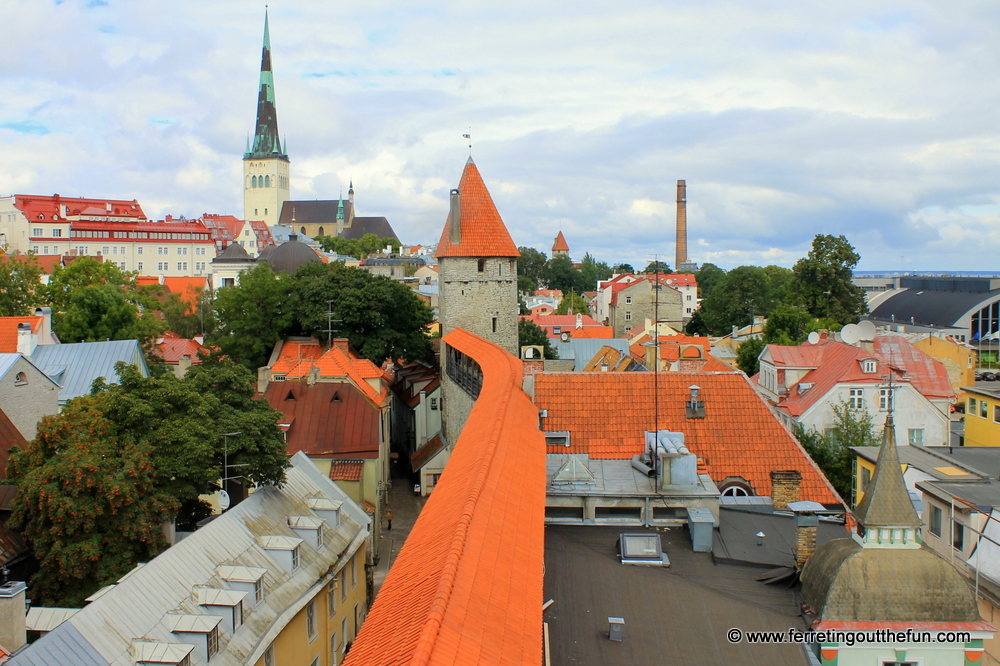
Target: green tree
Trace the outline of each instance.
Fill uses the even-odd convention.
[[[812,248],[807,257],[800,259],[793,268],[794,278],[791,285],[789,297],[793,303],[804,305],[810,314],[817,318],[830,318],[842,324],[856,323],[861,315],[868,312],[863,290],[853,284],[853,271],[861,257],[845,237],[817,234],[813,241]]]
[[[574,267],[569,257],[562,255],[551,258],[546,266],[543,281],[547,288],[559,290],[566,294],[573,291],[584,291],[583,277],[580,271]]]
[[[167,328],[182,338],[192,338],[198,335],[208,335],[213,332],[217,323],[213,305],[213,300],[211,292],[207,290],[198,294],[198,299],[194,307],[187,301],[181,298],[179,294],[170,294],[161,308]]]
[[[376,234],[368,233],[357,239],[347,239],[335,236],[319,236],[315,239],[325,252],[334,252],[341,255],[351,256],[360,259],[381,251],[387,247],[391,247],[393,253],[398,253],[401,246],[400,240],[393,238],[379,238]]]
[[[538,288],[537,283],[531,278],[525,275],[517,275],[518,293],[532,295]]]
[[[590,312],[589,307],[583,297],[573,292],[564,295],[564,296],[554,314],[563,315],[568,314],[571,309],[573,314],[581,314],[589,316]]]
[[[641,273],[647,274],[652,273],[673,273],[669,265],[661,261],[650,261]]]
[[[384,276],[374,276],[366,271],[336,263],[311,262],[298,270],[292,279],[289,306],[303,332],[325,341],[330,323],[330,307],[339,323],[334,324],[349,340],[358,353],[379,365],[388,359],[419,360],[432,353],[426,328],[433,320],[433,312],[407,287]]]
[[[749,376],[751,376],[759,372],[759,356],[765,346],[764,341],[758,338],[752,338],[741,343],[738,348],[736,362],[738,367]]]
[[[53,330],[62,342],[72,342],[137,339],[148,352],[154,347],[156,338],[165,329],[165,325],[155,317],[152,308],[141,312],[133,299],[116,284],[98,284],[80,288],[69,294],[65,309],[54,318]]]
[[[604,262],[598,262],[590,253],[586,253],[580,265],[581,281],[585,291],[596,290],[598,281],[610,279],[612,273],[611,268]]]
[[[706,263],[702,265],[700,270],[695,273],[698,286],[699,294],[699,298],[707,298],[718,284],[725,278],[726,272],[717,266],[711,263]]]
[[[850,501],[853,484],[853,462],[855,454],[851,451],[851,447],[868,446],[879,446],[879,438],[871,414],[866,410],[853,409],[844,401],[833,406],[834,416],[834,426],[829,433],[821,434],[815,430],[805,431],[800,427],[796,429],[795,434],[799,441],[817,464],[840,495]]]
[[[768,344],[787,345],[796,345],[805,340],[809,332],[809,325],[815,321],[809,314],[799,307],[787,305],[778,305],[770,312],[763,334],[764,341]]]
[[[103,262],[93,257],[85,256],[76,259],[67,266],[56,266],[42,294],[47,304],[51,306],[56,314],[67,310],[74,294],[85,287],[104,285],[116,286],[129,295],[129,300],[137,305],[149,305],[156,310],[157,302],[143,299],[152,296],[160,291],[158,287],[139,288],[136,283],[137,272],[122,271],[114,262]]]
[[[688,335],[703,336],[707,336],[712,332],[705,320],[704,312],[699,308],[693,313],[691,318],[685,327],[685,331]]]
[[[546,254],[534,248],[523,246],[518,248],[520,255],[517,261],[517,271],[519,276],[524,276],[532,280],[537,285],[543,282],[547,260]]]
[[[277,341],[283,338],[295,323],[288,306],[290,278],[285,275],[277,276],[266,263],[260,263],[241,275],[239,284],[218,289],[214,303],[214,307],[218,320],[218,327],[207,337],[207,343],[219,350],[214,356],[226,356],[254,371],[265,364]],[[309,262],[316,265],[322,262]]]
[[[768,285],[769,297],[772,302],[777,304],[787,300],[794,277],[794,273],[790,269],[775,265],[769,265],[763,269],[768,278]]]
[[[755,316],[767,316],[772,306],[768,293],[768,278],[763,269],[755,266],[740,266],[728,272],[722,280],[701,303],[704,322],[710,330],[718,334],[725,334],[734,326],[742,326],[750,324]]]
[[[631,274],[636,273],[632,265],[628,263],[619,263],[614,266],[612,270],[614,274]]]
[[[559,358],[557,350],[552,345],[542,328],[531,321],[522,319],[518,322],[519,347],[535,345],[544,346],[544,359],[554,360]]]
[[[178,508],[175,500],[158,488],[149,444],[125,442],[117,436],[116,427],[101,413],[102,397],[84,396],[70,401],[58,415],[45,417],[39,425],[37,437],[22,449],[13,449],[8,465],[9,476],[18,489],[7,526],[27,536],[41,565],[32,580],[32,596],[40,606],[82,607],[86,596],[121,577],[141,561],[148,561],[168,546],[159,526]]]
[[[33,308],[40,305],[41,280],[42,270],[34,255],[22,255],[0,256],[0,316],[25,316],[33,314]]]

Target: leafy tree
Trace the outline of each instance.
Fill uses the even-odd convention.
[[[725,278],[726,272],[717,266],[711,263],[704,263],[701,268],[695,275],[698,284],[699,298],[707,298],[718,284]]]
[[[103,415],[101,396],[84,396],[70,401],[59,415],[45,417],[39,425],[37,438],[21,449],[13,449],[8,466],[9,475],[18,488],[8,526],[28,537],[41,564],[32,581],[34,600],[47,606],[80,607],[88,595],[123,576],[140,561],[148,561],[167,546],[159,525],[177,509],[175,500],[158,488],[149,444],[124,441],[117,436],[116,426]]]
[[[852,409],[845,401],[833,407],[834,413],[834,426],[829,433],[821,434],[815,430],[805,431],[800,427],[796,429],[795,435],[841,496],[850,500],[853,484],[853,453],[850,447],[867,446],[878,446],[879,438],[870,413],[866,410]]]
[[[580,271],[574,267],[569,257],[561,255],[552,258],[546,266],[543,280],[547,288],[560,290],[565,294],[574,291],[584,291],[583,277]]]
[[[545,253],[534,248],[522,246],[518,248],[520,255],[517,261],[517,271],[519,276],[524,276],[533,280],[536,285],[543,281],[547,259]]]
[[[807,256],[796,263],[793,269],[794,278],[790,288],[790,298],[796,303],[804,305],[810,314],[818,318],[830,318],[842,324],[856,323],[860,315],[868,312],[863,290],[852,283],[853,271],[861,258],[844,235],[838,236],[817,234],[814,239],[811,250]]]
[[[393,238],[379,238],[376,234],[369,233],[364,235],[359,239],[347,239],[335,236],[319,236],[315,239],[325,252],[332,252],[361,259],[378,252],[390,245],[393,252],[398,253],[401,246],[400,240]]]
[[[520,294],[525,294],[532,295],[538,288],[537,282],[533,279],[525,275],[519,275],[517,277],[517,289]]]
[[[289,306],[303,332],[325,340],[330,320],[329,316],[331,301],[337,328],[348,337],[351,345],[363,356],[380,365],[387,359],[417,360],[432,353],[425,328],[433,321],[433,312],[407,287],[384,276],[374,276],[365,271],[335,263],[311,262],[298,270],[292,278]]]
[[[636,273],[632,265],[628,263],[619,263],[614,266],[612,270],[614,274],[629,274]]]
[[[81,289],[91,286],[110,285],[118,287],[129,294],[129,300],[138,305],[150,305],[153,310],[158,305],[155,301],[147,300],[143,301],[141,297],[151,297],[159,288],[140,289],[136,284],[137,272],[122,271],[114,262],[104,262],[90,256],[78,257],[65,267],[57,265],[54,269],[48,283],[43,290],[43,297],[56,313],[65,312],[68,308],[74,294]]]
[[[275,344],[292,328],[294,321],[288,306],[290,279],[286,275],[277,276],[266,263],[260,263],[242,274],[238,285],[224,287],[218,290],[214,304],[218,319],[218,326],[207,338],[208,344],[217,347],[219,351],[215,356],[223,355],[254,371],[265,364]]]
[[[571,309],[573,314],[577,314],[590,315],[589,307],[583,297],[573,292],[565,294],[558,307],[554,313],[559,315],[568,314]]]
[[[755,316],[768,316],[772,303],[768,295],[768,278],[763,269],[755,266],[741,266],[728,272],[722,280],[701,303],[704,321],[710,330],[717,332],[726,332],[733,326],[742,326],[750,324]]]
[[[167,328],[182,338],[192,338],[198,335],[207,335],[213,332],[217,323],[213,305],[213,300],[211,292],[206,290],[198,295],[197,304],[192,308],[190,303],[181,298],[179,294],[170,294],[161,309]]]
[[[147,351],[154,347],[156,337],[165,329],[165,325],[154,316],[152,309],[140,313],[138,306],[121,287],[111,284],[99,284],[80,288],[69,294],[65,310],[55,317],[52,328],[62,342],[71,342],[138,339]]]
[[[531,321],[522,319],[518,322],[519,347],[534,345],[544,346],[544,359],[554,360],[559,358],[557,350],[551,344],[543,329],[539,326]]]
[[[809,332],[809,325],[815,321],[811,316],[799,307],[787,305],[779,305],[770,313],[763,334],[764,342],[768,344],[787,345],[797,345],[805,339]]]
[[[610,279],[612,273],[611,268],[604,262],[598,262],[590,253],[586,253],[580,265],[581,281],[585,291],[596,290],[598,281]]]
[[[647,274],[652,273],[673,273],[669,265],[661,261],[650,261],[641,273]]]
[[[689,335],[702,336],[706,336],[713,332],[708,326],[703,311],[700,309],[695,311],[685,328],[685,332]]]
[[[785,301],[788,297],[794,275],[790,269],[774,265],[769,265],[763,269],[768,278],[768,285],[769,297],[772,302],[776,304]]]
[[[34,255],[22,255],[0,256],[0,316],[25,316],[33,313],[33,308],[39,304],[42,287],[40,280],[43,272]]]
[[[738,367],[749,376],[751,376],[759,372],[759,355],[763,351],[765,344],[763,340],[758,338],[752,338],[741,343],[738,349],[736,362]]]
[[[256,389],[254,373],[231,361],[225,360],[219,363],[192,367],[183,380],[168,373],[159,377],[142,377],[135,367],[121,363],[115,365],[121,380],[116,385],[95,384],[94,395],[100,398],[104,416],[113,424],[121,441],[136,446],[148,446],[156,478],[155,487],[186,507],[197,506],[198,496],[214,489],[217,481],[225,476],[243,476],[247,485],[281,484],[288,463],[284,437],[277,425],[281,415],[264,401],[254,400]],[[223,462],[228,445],[229,474],[223,474]],[[225,439],[222,433],[241,432]]]

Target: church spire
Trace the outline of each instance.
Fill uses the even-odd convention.
[[[265,11],[265,21],[257,109],[257,119],[252,147],[245,155],[245,159],[281,158],[287,161],[287,155],[282,152],[281,143],[278,133],[273,75],[271,63],[271,52],[268,15]]]

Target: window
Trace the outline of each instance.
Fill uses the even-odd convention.
[[[180,271],[186,271],[188,266],[188,262],[177,262],[177,270]]]
[[[112,252],[111,253],[115,255],[119,254],[118,253],[118,248],[119,247],[115,246],[111,248]]]
[[[965,526],[961,523],[957,521],[953,521],[953,546],[956,550],[963,551],[964,549],[964,536]]]
[[[242,599],[234,607],[234,629],[237,628],[243,624],[243,610]]]
[[[169,248],[167,247],[158,247],[157,250],[159,255],[167,255],[169,252]]]
[[[203,247],[197,247],[199,248],[195,248],[195,254],[197,255],[204,256],[206,253],[206,249]]]
[[[126,253],[126,247],[124,246],[123,245],[120,249],[120,254],[125,255]]]
[[[206,262],[195,262],[195,270],[198,271],[204,271],[206,268]]]
[[[975,415],[977,412],[977,399],[969,397],[968,412],[971,415]]]
[[[863,409],[864,389],[849,389],[849,395],[848,406],[852,409]]]
[[[630,296],[626,296],[625,301],[626,304],[632,304],[632,297]]]
[[[993,417],[994,422],[1000,423],[1000,405],[994,405],[994,419]]]
[[[218,626],[216,626],[208,633],[207,638],[208,660],[210,661],[219,650],[219,639]]]
[[[342,603],[346,602],[347,598],[347,594],[348,590],[347,585],[346,571],[342,570],[339,576],[339,585],[341,592],[341,601]],[[345,633],[345,640],[346,638],[346,631]]]
[[[120,262],[120,268],[121,270],[125,270],[126,268],[126,262]]]
[[[245,241],[241,240],[240,239],[239,243],[241,247],[245,247]]]
[[[335,666],[337,663],[337,653],[339,650],[339,645],[338,634],[336,630],[331,634],[330,641],[330,660],[331,666]]]
[[[249,243],[249,247],[254,248],[255,246],[255,241],[251,240],[247,243]]]
[[[988,418],[988,411],[989,407],[988,403],[984,400],[980,400],[980,418]]]
[[[292,571],[297,570],[299,566],[299,546],[296,546],[292,551]]]
[[[311,642],[316,637],[316,603],[314,599],[306,606],[306,620],[307,636]]]
[[[310,666],[320,666],[320,656],[316,655],[313,659],[310,664]]]
[[[187,255],[188,253],[188,248],[186,247],[178,247],[177,250],[177,255]]]
[[[336,579],[335,579],[329,583],[327,587],[328,615],[331,619],[335,615],[337,603],[336,602]]]
[[[38,254],[39,252],[39,246],[33,246],[32,251],[34,254]]]
[[[686,298],[686,300],[690,301],[694,299],[693,298],[692,295],[687,295]]]
[[[275,666],[274,649],[273,644],[269,645],[264,654],[264,666]]]
[[[358,561],[357,557],[354,557],[349,565],[351,572],[351,589],[355,588],[357,584],[357,565]]]
[[[264,590],[262,582],[262,579],[257,579],[254,584],[255,602],[259,605],[263,601],[264,597]]]
[[[324,546],[324,531],[321,525],[317,530],[317,548],[320,548]]]
[[[52,232],[52,237],[57,238],[61,237],[61,234],[62,230],[60,229],[53,229]]]
[[[27,374],[23,372],[18,372],[15,377],[15,383],[14,381],[15,386],[22,386],[28,384]]]
[[[168,263],[166,262],[158,262],[157,266],[157,270],[161,271],[165,271],[168,270]]]
[[[478,262],[478,272],[483,273],[481,272],[485,272],[485,263],[486,263],[484,259],[479,259]]]
[[[496,333],[497,331],[497,324],[498,318],[493,316],[492,321],[492,332]]]
[[[908,441],[910,445],[923,445],[924,429],[908,429]]]
[[[879,389],[879,409],[882,411],[886,411],[890,408],[891,404],[892,397],[891,393],[891,389],[887,388]]]
[[[626,311],[625,314],[625,319],[626,321],[630,321],[632,319],[632,315],[631,311]]]
[[[43,235],[43,229],[41,228],[33,228],[32,231],[32,236],[35,237],[42,237]]]
[[[136,249],[136,253],[139,255],[142,255],[143,253],[143,248],[142,246],[138,246]]]
[[[866,492],[867,487],[871,480],[871,469],[867,467],[862,467],[861,472],[860,488],[861,492]]]
[[[430,409],[433,410],[438,410],[438,398],[430,398]]]
[[[107,255],[109,254],[109,247],[107,246],[103,246],[102,250],[102,254]]]
[[[341,629],[341,633],[343,637],[345,644],[349,641],[348,636],[349,636],[348,632],[349,628],[348,621],[349,621],[347,616],[345,616],[342,621]]]
[[[942,518],[943,512],[941,508],[936,506],[931,506],[929,525],[930,532],[934,535],[940,537],[942,533]]]
[[[870,359],[863,362],[863,372],[868,373],[876,373],[876,361]]]

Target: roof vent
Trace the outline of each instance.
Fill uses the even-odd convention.
[[[686,418],[690,419],[697,418],[705,418],[705,411],[704,402],[699,400],[700,394],[700,387],[696,385],[689,386],[690,392],[690,400],[689,400],[686,407]]]
[[[338,403],[342,402],[342,400],[339,395],[339,391],[338,391],[336,392],[335,392],[331,400],[331,402]]]
[[[808,382],[800,382],[798,385],[798,391],[799,395],[805,395],[815,384]]]

